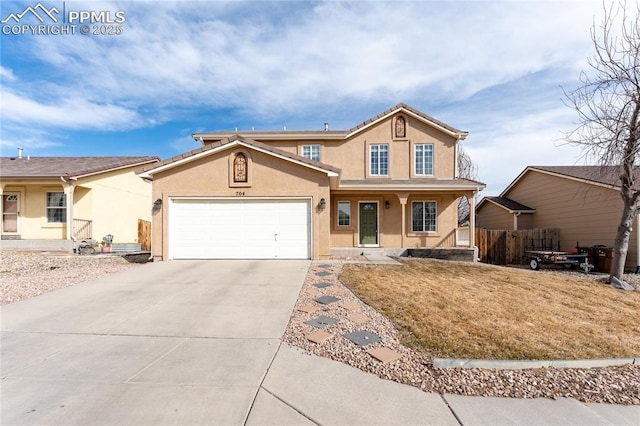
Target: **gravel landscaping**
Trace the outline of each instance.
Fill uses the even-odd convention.
[[[343,260],[313,262],[282,341],[313,354],[340,361],[383,378],[418,387],[426,392],[449,393],[467,395],[525,398],[550,398],[571,397],[586,402],[597,402],[640,405],[640,365],[584,369],[548,368],[521,370],[453,369],[434,369],[432,365],[433,355],[405,347],[400,342],[400,333],[388,319],[358,299],[351,291],[341,284],[338,278],[343,264]],[[372,332],[381,338],[381,342],[359,347],[342,336],[360,330]],[[400,359],[385,364],[372,357],[367,351],[377,347],[385,347],[403,355]],[[337,323],[319,329],[305,322],[323,316],[337,319]],[[317,344],[308,340],[307,336],[319,330],[333,335]],[[322,296],[332,296],[341,300],[324,305],[313,300]],[[319,288],[318,283],[331,283],[332,285]],[[593,275],[593,279],[599,280],[603,277]],[[318,308],[313,312],[304,312],[313,308]]]
[[[99,255],[83,256],[61,252],[50,252],[2,250],[0,254],[0,306],[37,296],[48,292],[95,279],[102,276],[137,266],[118,255]]]
[[[313,262],[282,340],[309,353],[333,359],[390,380],[414,386],[428,392],[524,398],[544,397],[548,398],[571,397],[582,401],[640,405],[640,365],[584,369],[549,368],[521,370],[449,369],[433,369],[431,354],[405,347],[400,342],[400,333],[388,319],[358,299],[351,291],[341,284],[338,278],[345,261],[364,260],[359,258]],[[109,255],[83,256],[60,253],[15,251],[3,250],[0,254],[0,304],[5,305],[136,266],[120,256]],[[342,336],[362,330],[380,336],[381,342],[359,347]],[[399,354],[400,359],[386,363],[381,362],[371,356],[368,350],[385,347]],[[333,336],[318,343],[312,343],[307,336],[320,330]],[[305,322],[325,316],[338,321],[334,325],[324,317],[318,322],[323,328],[317,328]],[[324,304],[314,301],[321,296],[331,296],[340,300]],[[627,279],[637,287],[637,275],[631,274]],[[591,275],[593,280],[604,280],[603,276]],[[315,309],[312,313],[303,311]]]

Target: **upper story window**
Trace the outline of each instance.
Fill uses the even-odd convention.
[[[63,192],[46,192],[46,212],[47,222],[52,223],[66,223],[66,194]]]
[[[303,145],[302,148],[302,156],[308,159],[316,161],[320,161],[320,145],[318,144],[314,144],[312,145]]]
[[[415,170],[415,175],[433,175],[433,144],[417,144],[414,146]]]
[[[436,224],[437,213],[435,201],[418,201],[412,203],[412,232],[436,232],[437,229]]]
[[[378,175],[383,176],[388,175],[389,151],[389,144],[374,144],[370,146],[370,175]]]

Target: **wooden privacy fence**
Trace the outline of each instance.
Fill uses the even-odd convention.
[[[551,250],[560,251],[559,229],[553,228],[548,229],[512,230],[499,230],[475,229],[475,242],[478,249],[478,255],[481,262],[499,265],[516,264],[524,264],[528,263],[525,251],[544,251]]]
[[[138,242],[140,245],[142,251],[151,251],[151,222],[139,219],[138,220]]]

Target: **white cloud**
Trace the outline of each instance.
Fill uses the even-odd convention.
[[[67,82],[95,102],[100,99],[117,104],[130,102],[158,108],[169,105],[195,105],[203,107],[237,107],[246,109],[248,113],[270,115],[296,112],[349,100],[372,101],[388,103],[427,97],[442,102],[464,99],[488,87],[560,64],[573,67],[588,51],[588,31],[597,8],[589,7],[592,3],[497,3],[390,2],[316,3],[313,8],[290,3],[235,3],[163,3],[124,3],[112,7],[127,10],[127,19],[122,36],[107,38],[94,37],[38,38],[35,53],[50,65],[68,73]],[[295,20],[283,14],[288,8],[294,9]]]
[[[0,65],[0,80],[2,80],[4,85],[7,82],[11,82],[16,80],[16,77],[11,69],[6,68]]]
[[[143,121],[135,112],[119,106],[107,104],[97,104],[78,97],[72,97],[57,99],[56,103],[46,104],[14,93],[3,89],[0,93],[2,99],[1,112],[3,120],[14,123],[19,122],[24,125],[35,124],[42,126],[49,126],[53,128],[89,128],[101,130],[113,130],[138,126]]]
[[[235,120],[264,128],[265,123],[283,123],[292,128],[292,118],[306,127],[330,120],[332,128],[349,127],[401,101],[471,133],[466,148],[480,167],[480,179],[490,184],[488,190],[498,194],[527,164],[575,164],[576,149],[555,146],[574,117],[561,103],[559,85],[573,85],[592,51],[589,29],[602,13],[602,3],[592,0],[559,2],[229,2],[137,2],[91,3],[91,9],[126,10],[126,19],[121,36],[32,37],[22,39],[20,49],[3,39],[3,63],[0,74],[9,84],[2,96],[2,122],[31,129],[131,129],[184,118],[224,110]],[[36,63],[38,67],[21,68],[18,61],[5,60],[9,51]],[[184,151],[191,148],[168,137],[170,149]],[[236,124],[228,121],[212,125],[223,129]]]

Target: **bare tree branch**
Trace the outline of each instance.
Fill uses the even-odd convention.
[[[640,5],[636,3],[630,8],[626,3],[603,5],[604,17],[600,26],[592,25],[591,36],[595,52],[588,61],[589,69],[580,74],[581,85],[576,89],[565,93],[565,104],[577,111],[579,126],[565,136],[569,143],[582,147],[584,156],[602,165],[619,167],[620,177],[620,193],[623,203],[623,210],[614,243],[614,256],[610,278],[622,279],[631,229],[637,216],[640,190],[636,185],[636,175],[634,171],[640,157],[640,29]]]

